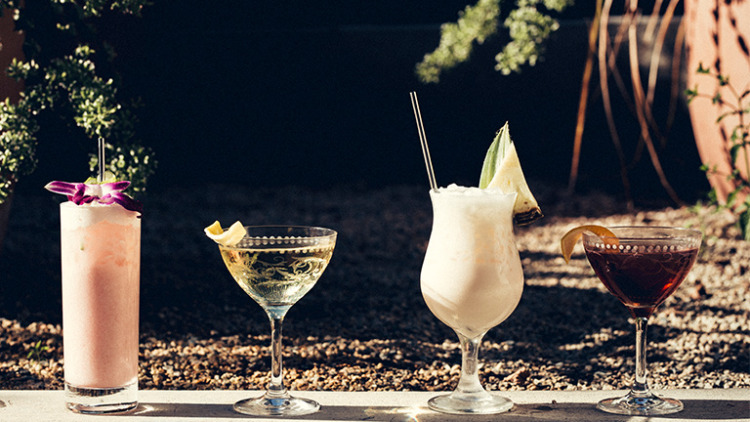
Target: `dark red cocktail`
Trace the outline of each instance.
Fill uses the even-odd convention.
[[[604,249],[595,247],[596,243],[585,245],[586,255],[592,267],[599,278],[611,293],[629,308],[634,317],[648,317],[653,313],[654,309],[673,293],[682,282],[697,258],[698,247],[687,247],[683,249],[667,250],[648,250],[644,247],[634,248],[630,245],[619,245],[625,247],[614,249]]]
[[[676,290],[683,281],[696,260],[702,237],[699,231],[679,228],[642,226],[644,227],[611,227],[611,232],[617,237],[602,237],[590,232],[583,232],[583,244],[588,260],[598,277],[612,294],[628,307],[635,320],[636,332],[636,366],[635,383],[627,396],[602,400],[596,407],[607,412],[631,415],[658,415],[678,412],[684,407],[679,400],[658,397],[651,392],[648,386],[646,364],[646,327],[648,318],[660,304]]]

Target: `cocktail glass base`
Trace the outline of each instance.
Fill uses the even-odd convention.
[[[453,414],[494,414],[506,412],[512,409],[514,404],[511,400],[504,397],[493,395],[485,391],[477,393],[464,393],[456,391],[450,394],[434,397],[428,400],[428,407],[433,410],[444,413]]]
[[[131,411],[137,407],[137,394],[138,388],[136,381],[121,387],[109,388],[91,388],[74,386],[66,382],[65,385],[65,393],[66,405],[68,409],[74,412],[84,414],[98,414],[121,413]]]
[[[601,401],[597,404],[597,408],[606,412],[627,415],[639,415],[643,416],[672,414],[683,410],[683,404],[679,400],[659,397],[648,391],[641,393],[632,391],[624,397],[606,399]]]
[[[266,394],[260,397],[242,400],[235,403],[233,407],[236,412],[249,415],[260,416],[296,416],[309,414],[317,412],[320,408],[319,403],[309,399],[293,397],[288,394],[280,396],[273,396]]]

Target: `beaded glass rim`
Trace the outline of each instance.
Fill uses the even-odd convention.
[[[617,236],[618,243],[604,242],[602,238],[594,234],[583,233],[583,243],[585,247],[603,250],[616,250],[633,253],[639,252],[654,253],[672,252],[699,247],[701,243],[702,235],[700,231],[693,229],[677,227],[659,226],[616,226],[608,228]]]
[[[282,248],[316,247],[325,248],[333,246],[336,240],[337,232],[331,229],[316,226],[272,225],[266,226],[244,226],[248,233],[237,244],[229,248],[238,249],[255,247]],[[263,235],[259,233],[268,233]],[[285,232],[289,234],[282,234]]]

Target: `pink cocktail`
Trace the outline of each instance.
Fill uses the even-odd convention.
[[[115,204],[108,205],[92,204],[77,205],[71,201],[60,204],[63,312],[63,336],[66,401],[69,409],[83,413],[103,413],[127,411],[137,406],[139,291],[140,255],[140,214]]]

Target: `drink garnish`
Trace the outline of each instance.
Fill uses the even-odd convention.
[[[563,257],[568,264],[569,264],[573,249],[578,241],[586,231],[590,232],[600,237],[605,244],[615,245],[619,245],[619,240],[615,234],[605,227],[597,225],[582,225],[569,230],[561,239],[561,249]]]
[[[479,186],[481,188],[498,188],[505,193],[518,193],[514,206],[514,222],[519,225],[527,225],[543,217],[542,212],[528,186],[519,161],[515,146],[509,135],[509,127],[508,122],[498,131],[486,154],[481,172]]]
[[[222,229],[221,225],[218,220],[213,223],[204,229],[206,235],[217,243],[222,245],[231,246],[235,245],[246,235],[246,230],[242,224],[238,221],[232,224],[226,231]]]
[[[107,172],[106,177],[101,183],[94,177],[89,178],[83,183],[76,183],[60,181],[53,181],[44,186],[47,190],[54,193],[66,195],[69,200],[77,205],[81,205],[90,204],[94,202],[104,205],[118,204],[127,210],[142,213],[142,204],[138,201],[122,192],[130,186],[130,181],[117,181],[112,173]]]

